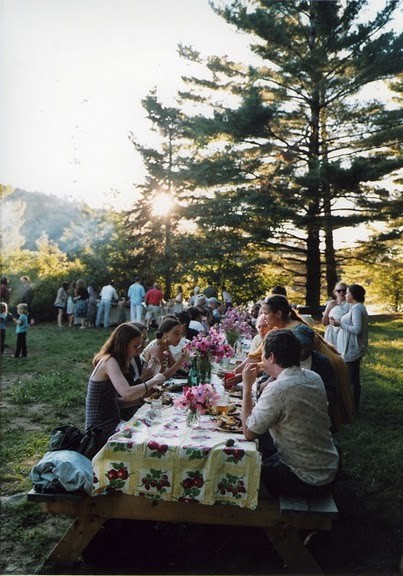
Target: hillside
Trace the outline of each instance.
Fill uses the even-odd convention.
[[[22,248],[36,250],[36,240],[44,233],[64,250],[66,246],[61,240],[65,229],[70,227],[72,223],[81,214],[81,206],[68,200],[38,192],[30,192],[17,188],[2,201],[2,229],[4,246],[11,242],[15,244],[22,240]]]

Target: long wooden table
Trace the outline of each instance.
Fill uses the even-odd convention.
[[[333,520],[337,515],[337,509],[330,494],[322,498],[304,499],[274,499],[262,491],[256,510],[220,504],[212,506],[186,502],[171,502],[121,494],[94,497],[83,495],[57,494],[37,494],[33,490],[28,493],[28,501],[41,503],[43,510],[49,513],[71,516],[75,518],[73,523],[46,559],[52,564],[71,564],[78,560],[86,547],[106,521],[110,519],[127,519],[169,522],[245,526],[262,528],[270,542],[278,552],[289,572],[299,574],[323,574],[322,570],[304,543],[299,533],[300,530],[331,530]]]

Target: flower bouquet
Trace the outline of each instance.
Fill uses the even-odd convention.
[[[201,414],[206,413],[208,409],[216,404],[220,396],[214,389],[212,385],[208,384],[200,384],[197,386],[183,388],[183,393],[178,398],[174,399],[174,405],[180,408],[186,408],[188,412],[187,420],[186,421],[189,426],[192,426],[198,423]]]
[[[197,370],[199,377],[199,382],[203,384],[211,381],[211,364],[213,360],[217,362],[221,361],[225,357],[232,357],[234,353],[233,349],[226,341],[225,334],[212,327],[207,337],[200,334],[194,337],[192,341],[188,343],[184,347],[188,352],[192,362],[192,366]]]
[[[249,317],[246,311],[245,311],[240,308],[234,307],[228,310],[222,318],[221,326],[225,333],[228,344],[233,347],[238,340],[242,337],[250,337],[252,334],[252,328],[249,322]]]

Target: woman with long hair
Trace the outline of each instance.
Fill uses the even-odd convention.
[[[353,389],[355,412],[359,413],[359,407],[361,391],[360,374],[360,366],[361,360],[367,348],[368,342],[368,314],[364,304],[366,291],[363,287],[357,284],[352,284],[347,287],[346,297],[346,301],[351,305],[351,309],[339,320],[333,318],[330,320],[333,326],[339,327],[337,342],[337,349],[341,353],[349,371],[351,384]]]
[[[188,358],[187,352],[183,349],[176,360],[170,350],[170,346],[177,347],[183,335],[183,328],[178,319],[172,316],[168,316],[163,319],[159,328],[156,332],[156,337],[145,349],[142,355],[144,360],[149,361],[154,357],[160,362],[162,374],[168,379],[179,370]]]
[[[336,374],[336,396],[334,410],[334,422],[337,428],[341,424],[347,424],[352,422],[354,413],[352,392],[350,384],[349,372],[343,359],[339,353],[331,346],[316,332],[315,333],[313,349],[323,354],[329,359]],[[279,295],[275,295],[267,298],[262,305],[262,312],[265,316],[268,325],[270,329],[293,329],[300,324],[306,324],[299,316],[289,303],[286,297]],[[258,350],[252,357],[255,361],[260,361],[262,352]]]
[[[136,404],[139,399],[145,397],[156,386],[163,383],[165,379],[164,374],[157,374],[149,380],[130,386],[125,374],[129,373],[131,361],[143,344],[143,336],[140,330],[128,323],[119,326],[115,329],[96,355],[93,360],[94,369],[90,377],[87,390],[85,431],[92,427],[102,428],[106,438],[114,433],[120,420],[120,406],[129,407]]]

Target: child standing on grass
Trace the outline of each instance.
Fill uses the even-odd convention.
[[[13,318],[13,320],[16,325],[17,342],[14,357],[17,358],[21,355],[24,359],[27,355],[26,335],[28,324],[28,307],[26,303],[21,303],[17,305],[18,319]]]
[[[3,354],[5,350],[5,345],[6,327],[6,323],[8,315],[8,308],[6,303],[5,302],[1,302],[0,306],[1,314],[0,312],[1,322],[1,354]]]

